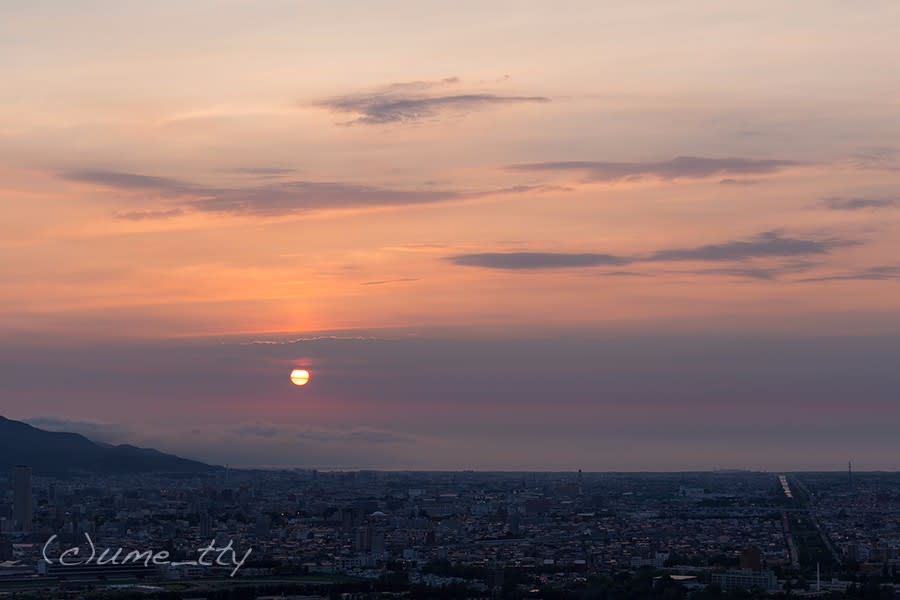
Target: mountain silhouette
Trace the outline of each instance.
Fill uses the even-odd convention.
[[[77,433],[45,431],[23,422],[8,419],[0,416],[0,469],[7,471],[15,465],[22,464],[31,466],[36,475],[62,475],[82,472],[114,474],[160,472],[186,474],[199,474],[211,472],[219,468],[197,461],[191,460],[149,449],[126,445],[112,445],[97,443]]]

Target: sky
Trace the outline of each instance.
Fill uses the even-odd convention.
[[[268,467],[557,470],[832,469],[900,469],[900,106],[900,5],[892,1],[811,1],[492,2],[82,1],[2,0],[0,15],[0,414],[46,428],[77,431],[99,441],[145,445],[218,464]],[[311,371],[310,384],[296,387],[288,377],[294,367]]]

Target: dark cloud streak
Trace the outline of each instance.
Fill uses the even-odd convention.
[[[181,194],[190,192],[194,187],[189,184],[175,179],[124,172],[99,170],[74,170],[62,174],[63,179],[80,183],[84,183],[125,190],[146,190],[160,193]]]
[[[545,270],[594,267],[614,265],[618,266],[636,263],[691,262],[733,262],[737,266],[720,269],[709,269],[697,273],[734,275],[759,279],[775,279],[779,274],[804,270],[810,266],[806,263],[774,267],[745,266],[740,263],[747,260],[773,258],[794,258],[828,254],[835,249],[859,244],[859,241],[835,238],[821,239],[809,239],[788,237],[779,231],[768,231],[760,233],[749,239],[729,241],[701,246],[660,250],[645,256],[629,256],[595,253],[521,252],[468,253],[446,257],[448,261],[457,265],[503,270]]]
[[[799,164],[793,161],[734,158],[716,158],[685,156],[680,156],[670,160],[655,162],[564,161],[517,164],[508,166],[510,170],[533,173],[579,171],[587,173],[590,181],[614,181],[654,177],[666,180],[685,178],[704,178],[713,176],[759,174],[771,174]]]
[[[529,252],[511,252],[507,253],[483,253],[463,254],[449,257],[450,261],[457,265],[509,270],[531,270],[577,268],[616,265],[624,265],[631,262],[629,258],[607,254],[581,253],[575,254],[567,253]]]
[[[434,88],[459,83],[459,78],[453,77],[433,82],[424,81],[392,84],[375,91],[332,97],[315,104],[333,112],[356,115],[348,124],[365,124],[369,125],[403,123],[415,123],[445,113],[464,114],[489,108],[527,103],[546,103],[552,101],[548,97],[536,96],[500,95],[488,93],[469,93],[429,95],[425,93]]]
[[[163,210],[133,211],[122,213],[116,215],[118,219],[134,221],[155,220],[161,220],[173,218],[183,215],[184,211],[178,207],[173,209]]]
[[[383,280],[379,280],[363,282],[359,285],[370,286],[383,285],[399,283],[404,283],[420,281],[420,279],[416,278],[396,278],[398,279]]]
[[[900,281],[900,266],[877,266],[854,272],[850,272],[806,278],[799,280],[801,282],[817,282],[840,281]]]
[[[370,186],[330,182],[293,181],[277,184],[241,189],[210,190],[209,197],[193,200],[187,203],[190,208],[200,212],[263,216],[276,216],[316,210],[421,205],[462,198],[462,193],[454,191],[424,190],[394,190]]]
[[[116,215],[119,219],[135,221],[172,218],[191,212],[259,216],[268,217],[295,214],[318,210],[415,206],[501,195],[511,195],[527,193],[567,192],[570,188],[548,185],[518,185],[495,189],[466,191],[431,189],[392,189],[375,186],[340,182],[291,180],[262,182],[244,187],[216,187],[200,185],[180,180],[125,172],[84,170],[62,173],[62,179],[96,185],[137,195],[144,194],[156,195],[171,200],[169,207],[121,212]]]
[[[750,186],[760,184],[759,180],[751,179],[742,179],[726,178],[720,180],[719,184],[723,185],[734,186]]]
[[[336,182],[291,181],[263,184],[242,188],[208,187],[174,179],[121,172],[99,171],[73,171],[62,175],[64,179],[130,192],[145,192],[177,198],[177,206],[161,209],[142,210],[119,213],[118,218],[133,221],[174,218],[190,211],[210,213],[262,216],[279,216],[317,210],[388,207],[423,205],[493,194],[522,193],[543,188],[523,186],[480,192],[463,192],[451,190],[400,190],[364,185]]]
[[[738,240],[689,248],[678,248],[658,251],[649,257],[649,261],[736,261],[754,258],[804,256],[829,253],[836,248],[859,244],[857,241],[831,238],[822,240],[784,237],[780,231],[769,231],[758,234],[749,240]]]
[[[834,197],[822,200],[822,205],[827,208],[832,210],[855,211],[867,209],[894,208],[898,206],[897,200],[891,199],[863,198],[843,198]]]

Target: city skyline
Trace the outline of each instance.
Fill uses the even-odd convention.
[[[0,415],[106,442],[146,446],[215,464],[280,467],[552,471],[835,470],[900,470],[900,370],[900,139],[894,59],[900,28],[900,6],[892,2],[685,2],[626,6],[574,1],[566,11],[551,3],[425,3],[160,2],[140,4],[90,0],[79,4],[10,2],[0,7],[0,195],[7,218],[0,222]]]

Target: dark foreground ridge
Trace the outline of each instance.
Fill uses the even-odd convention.
[[[126,445],[115,446],[99,444],[79,434],[63,432],[53,432],[40,429],[23,422],[8,419],[0,416],[0,469],[5,471],[17,464],[29,464],[37,475],[59,475],[77,472],[104,473],[141,473],[156,472],[198,474],[214,471],[218,468],[198,461],[191,460],[149,449]]]

